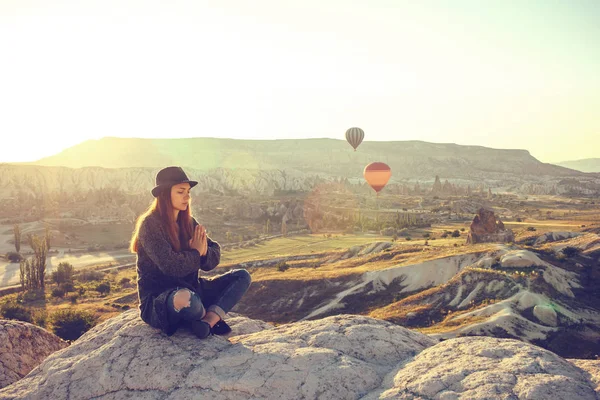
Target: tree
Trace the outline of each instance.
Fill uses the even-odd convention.
[[[46,243],[46,249],[49,250],[50,250],[51,240],[51,233],[48,225],[46,225],[45,228],[44,239]]]
[[[105,295],[109,293],[111,289],[110,283],[108,282],[102,282],[97,286],[95,290],[99,292],[101,295]]]
[[[20,253],[21,237],[21,233],[20,228],[18,224],[15,224],[14,227],[14,234],[15,248],[17,253]]]
[[[58,264],[57,270],[52,273],[52,279],[56,284],[73,283],[74,267],[70,263],[62,262]]]
[[[29,260],[27,259],[22,259],[20,263],[20,277],[21,291],[23,291],[24,292],[27,287],[28,289],[28,279],[29,265]]]
[[[435,181],[432,188],[432,193],[437,194],[439,194],[442,190],[442,185],[440,179],[438,175],[435,176]]]
[[[30,245],[35,253],[31,259],[25,259],[21,261],[20,268],[20,276],[22,289],[45,289],[45,274],[47,254],[48,252],[46,242],[43,238],[39,238],[35,235],[29,235]]]

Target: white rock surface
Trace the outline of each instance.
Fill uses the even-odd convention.
[[[569,359],[569,361],[589,374],[589,378],[594,386],[599,399],[600,397],[600,360],[591,360],[573,359]]]
[[[324,305],[314,310],[302,319],[314,318],[324,313],[343,307],[346,296],[355,295],[364,290],[371,283],[373,288],[368,294],[372,294],[384,290],[395,280],[401,281],[402,289],[400,293],[413,292],[446,283],[462,270],[477,260],[482,255],[474,254],[464,254],[425,261],[421,263],[408,265],[397,265],[386,269],[366,272],[362,274],[361,279],[358,283],[336,294],[335,298]]]
[[[485,399],[532,399],[597,400],[594,385],[588,374],[551,352],[516,340],[481,337],[466,337],[446,341],[424,350],[409,363],[399,365],[395,372],[390,373],[379,391],[372,391],[364,400],[393,398],[398,399],[468,399],[472,400]]]
[[[435,344],[434,339],[387,322],[360,316],[336,316],[320,320],[290,324],[245,335],[239,335],[238,326],[250,324],[250,320],[245,321],[230,319],[233,330],[230,338],[215,337],[199,340],[185,330],[178,331],[174,336],[167,337],[140,321],[136,310],[130,310],[92,329],[66,349],[53,354],[41,365],[23,379],[0,391],[0,399],[121,399],[125,398],[148,399],[285,399],[310,398],[345,399],[358,398],[379,386],[382,378],[399,362],[407,361],[426,347]]]
[[[57,336],[35,325],[21,321],[7,320],[0,320],[0,389],[17,381],[27,375],[31,370],[37,366],[50,354],[67,346],[68,344]]]
[[[502,268],[514,268],[537,267],[543,269],[542,278],[549,284],[554,287],[557,291],[570,297],[575,297],[572,291],[573,288],[581,288],[577,274],[557,267],[539,258],[537,254],[528,250],[512,250],[503,254],[500,258],[500,263]]]
[[[579,232],[572,232],[566,231],[564,232],[548,232],[540,236],[535,240],[534,245],[539,245],[543,243],[563,240],[579,236],[582,234]]]
[[[534,253],[528,250],[512,250],[502,255],[500,259],[501,267],[504,268],[519,268],[526,267],[543,266],[548,265],[542,260]]]
[[[414,399],[596,399],[597,378],[548,351],[519,341],[484,337],[468,337],[448,340],[440,343],[424,335],[387,322],[362,316],[342,315],[318,320],[293,323],[273,328],[240,316],[229,318],[233,331],[230,338],[215,337],[199,340],[185,331],[166,337],[143,323],[135,310],[130,310],[92,329],[69,347],[53,354],[25,378],[0,391],[0,399],[221,399],[381,399],[385,398]],[[255,329],[268,328],[249,334],[239,335],[242,326]]]
[[[541,322],[546,325],[555,327],[557,324],[557,314],[555,310],[551,306],[545,305],[536,305],[533,309],[533,313],[536,318]]]

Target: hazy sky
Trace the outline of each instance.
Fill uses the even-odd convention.
[[[600,0],[383,1],[313,0],[294,1],[110,0],[0,0],[0,162],[35,160],[86,140],[108,136],[131,137],[219,137],[259,139],[328,137],[343,139],[345,130],[352,126],[363,127],[367,140],[411,140],[526,149],[543,162],[551,162],[600,156]]]

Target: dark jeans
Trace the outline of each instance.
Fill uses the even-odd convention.
[[[168,296],[167,309],[170,323],[175,324],[182,320],[189,321],[198,320],[202,318],[207,311],[212,311],[219,315],[221,319],[225,319],[225,314],[230,311],[246,292],[251,282],[251,276],[246,270],[240,269],[236,269],[210,279],[200,279],[200,287],[199,294],[188,289],[176,288]],[[174,308],[174,300],[175,294],[180,290],[187,290],[190,294],[190,305],[177,310]]]

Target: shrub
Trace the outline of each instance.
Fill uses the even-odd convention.
[[[42,310],[39,310],[33,313],[33,323],[38,326],[45,328],[47,324],[47,315],[46,311]]]
[[[79,294],[75,293],[73,293],[68,296],[68,300],[73,304],[76,304],[79,297]]]
[[[68,282],[61,285],[59,286],[66,292],[64,293],[73,292],[75,291],[75,287],[73,283],[72,282]]]
[[[22,298],[23,302],[35,302],[41,300],[45,300],[45,291],[40,289],[41,290],[30,290],[22,294]]]
[[[424,234],[423,235],[424,238],[429,238],[430,237],[430,233],[426,233]]]
[[[439,237],[443,238],[447,238],[448,236],[449,235],[445,232]]]
[[[101,294],[104,295],[109,293],[111,289],[110,284],[111,283],[105,282],[104,282],[100,284],[94,289],[97,291]]]
[[[104,278],[104,274],[100,272],[96,271],[83,271],[76,275],[76,279],[81,282],[100,281]]]
[[[15,252],[10,252],[6,253],[6,259],[9,260],[10,263],[19,263],[22,259],[22,257],[19,253]]]
[[[277,264],[276,267],[278,271],[283,272],[290,268],[290,266],[285,262],[281,262]]]
[[[516,217],[516,222],[523,222],[523,219],[519,217],[517,219]]]
[[[527,227],[527,231],[536,231],[536,228],[532,226],[528,226],[530,227]]]
[[[562,253],[567,257],[571,257],[576,255],[580,253],[581,250],[579,248],[572,246],[566,246],[566,247],[562,249]]]
[[[62,288],[58,287],[52,290],[51,295],[53,297],[59,298],[63,298],[65,294],[65,292]]]
[[[66,262],[61,262],[58,266],[56,271],[52,272],[51,277],[52,281],[58,284],[61,284],[73,281],[73,276],[75,271],[73,265]]]
[[[454,230],[451,235],[453,237],[460,237],[460,232],[458,230]]]
[[[465,230],[464,226],[463,228],[460,229],[461,232],[464,232]]]
[[[0,307],[0,311],[2,315],[5,319],[10,319],[22,321],[32,323],[32,313],[30,309],[20,304],[14,303],[9,302],[4,304]]]
[[[76,340],[84,333],[90,329],[95,325],[95,320],[92,314],[86,311],[80,311],[68,309],[64,309],[54,312],[49,318],[49,322],[53,333],[65,340]]]
[[[454,247],[458,247],[458,244],[456,243],[454,243]]]
[[[396,235],[396,231],[394,228],[390,227],[387,227],[379,231],[382,236],[391,236]]]
[[[394,235],[392,237],[392,242],[394,242],[398,240],[398,235],[394,233]]]
[[[408,236],[404,239],[407,241],[409,241],[413,239],[409,236]]]
[[[131,281],[131,279],[127,277],[123,277],[119,282],[120,285],[123,286],[129,285],[129,284]]]

